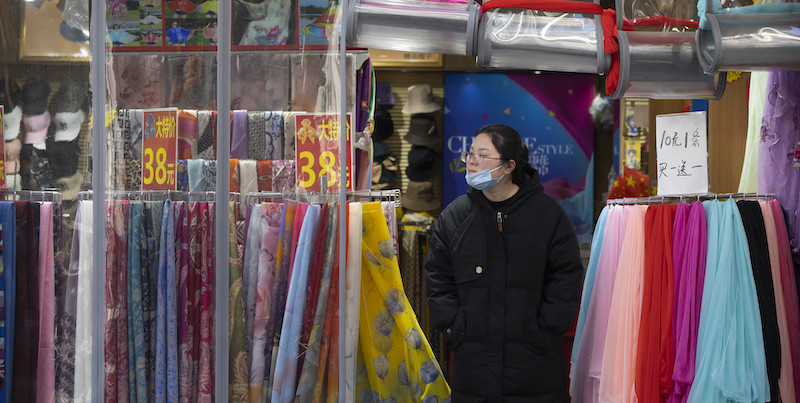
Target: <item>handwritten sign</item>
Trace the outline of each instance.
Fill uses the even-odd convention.
[[[176,137],[177,109],[157,109],[155,110],[145,110],[143,114],[144,120],[142,148],[142,190],[176,190],[177,135]]]
[[[295,118],[296,127],[295,131],[297,178],[297,187],[313,192],[320,192],[320,186],[321,178],[326,178],[328,191],[337,191],[340,185],[341,169],[339,158],[340,150],[339,115],[331,114],[298,114]],[[353,159],[352,154],[351,117],[348,113],[346,128],[347,157],[346,166],[346,188],[352,190],[353,186],[350,175]]]
[[[656,120],[656,143],[658,195],[707,193],[709,186],[708,178],[707,133],[706,111],[662,115],[657,115]]]
[[[6,188],[5,169],[5,148],[4,146],[1,153],[0,151],[0,188]],[[0,138],[4,138],[4,131],[3,127],[4,121],[4,106],[0,105]]]

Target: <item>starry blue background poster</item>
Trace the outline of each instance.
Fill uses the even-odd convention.
[[[530,151],[529,162],[538,170],[546,193],[558,200],[573,224],[581,244],[590,243],[593,226],[593,213],[592,209],[594,128],[589,108],[595,95],[594,79],[592,75],[467,73],[448,73],[445,77],[444,100],[444,154],[443,199],[444,206],[466,192],[465,167],[459,160],[460,152],[468,151],[477,129],[487,124],[498,123],[510,126],[519,132]]]

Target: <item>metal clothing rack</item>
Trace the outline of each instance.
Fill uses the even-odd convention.
[[[683,203],[695,201],[732,199],[743,200],[776,200],[776,194],[772,193],[703,193],[701,194],[673,195],[642,197],[625,197],[617,199],[609,199],[605,204],[610,205],[654,204],[673,203]]]
[[[142,191],[106,191],[104,194],[106,200],[154,201],[165,201],[169,200],[174,201],[217,201],[217,197],[216,192],[212,191],[202,192],[194,192],[167,190],[144,190]],[[94,191],[84,191],[79,193],[79,200],[93,200]],[[240,202],[240,193],[229,192],[229,200],[237,204]]]
[[[0,190],[0,197],[4,200],[19,200],[42,201],[58,203],[62,202],[63,198],[61,193],[55,190],[44,190],[40,191],[28,190]]]
[[[253,204],[265,201],[287,199],[312,203],[329,203],[336,202],[339,194],[335,192],[325,192],[321,193],[311,192],[293,191],[295,192],[263,192],[249,193],[245,195],[244,202],[247,204]],[[401,194],[399,189],[392,189],[388,190],[370,190],[346,191],[346,200],[351,201],[362,201],[366,198],[369,201],[392,201],[399,207],[401,200]]]

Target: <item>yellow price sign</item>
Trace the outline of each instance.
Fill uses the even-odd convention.
[[[339,159],[340,136],[339,115],[327,114],[300,114],[295,116],[296,122],[296,151],[297,187],[313,192],[319,192],[321,178],[325,178],[329,191],[335,191],[340,187],[341,167]],[[350,190],[353,188],[350,174],[353,160],[352,153],[350,115],[348,113],[346,127],[347,160],[346,167],[346,188]]]
[[[144,120],[142,148],[142,190],[176,190],[177,137],[176,133],[177,109],[162,109],[160,110],[144,110]]]

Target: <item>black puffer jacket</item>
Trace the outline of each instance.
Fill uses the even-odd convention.
[[[444,331],[450,348],[455,351],[454,374],[451,382],[454,403],[487,402],[567,402],[567,364],[561,336],[569,329],[579,304],[583,273],[576,236],[567,216],[555,200],[545,194],[537,174],[523,183],[515,196],[497,206],[490,203],[480,191],[472,189],[449,205],[437,221],[426,266],[430,316],[434,325]]]

